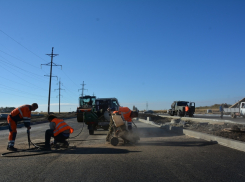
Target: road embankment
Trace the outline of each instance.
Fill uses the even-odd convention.
[[[203,139],[203,140],[215,142],[221,145],[231,148],[241,151],[245,152],[245,142],[235,140],[218,136],[208,134],[191,130],[189,130],[179,126],[174,126],[170,124],[172,123],[159,124],[155,124],[153,121],[152,122],[150,117],[147,117],[147,119],[138,119],[138,121],[152,125],[168,131],[173,132],[180,134],[183,134],[187,136],[192,137],[199,139]],[[201,123],[206,122],[214,124],[215,124],[221,121],[216,120],[206,119],[190,118],[178,117],[172,116],[169,118],[175,119],[179,119],[183,121],[190,121],[190,120]],[[222,122],[234,123],[234,122],[227,120],[226,121],[222,120]]]

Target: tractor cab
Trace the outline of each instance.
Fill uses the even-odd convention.
[[[79,97],[79,107],[82,108],[91,108],[96,105],[95,104],[96,97],[94,96],[82,96],[84,97]]]

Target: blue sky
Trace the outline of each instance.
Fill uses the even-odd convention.
[[[45,54],[51,54],[52,47],[54,47],[54,54],[60,54],[52,59],[55,64],[62,65],[62,69],[58,66],[53,67],[53,76],[51,90],[50,111],[55,112],[59,111],[59,86],[57,82],[61,81],[61,112],[76,110],[83,82],[86,84],[84,94],[89,95],[95,95],[100,98],[107,97],[116,97],[121,105],[131,108],[135,105],[140,110],[146,109],[146,103],[148,103],[148,109],[156,110],[161,109],[168,109],[174,100],[184,100],[196,102],[196,106],[203,106],[222,103],[233,103],[245,97],[243,81],[245,61],[245,10],[245,1],[238,0],[138,0],[18,0],[4,1],[0,0],[0,107],[15,106],[36,102],[40,105],[38,111],[47,112],[49,84],[49,77],[45,76],[50,74],[50,67],[40,65],[50,63],[51,57]]]

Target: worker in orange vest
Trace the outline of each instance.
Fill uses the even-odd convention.
[[[48,118],[48,120],[50,123],[50,129],[46,130],[45,135],[45,147],[42,149],[47,150],[51,150],[50,143],[51,136],[52,137],[54,137],[54,144],[56,144],[56,142],[60,142],[63,143],[64,146],[68,147],[69,143],[65,140],[69,138],[71,132],[72,134],[74,130],[74,129],[69,126],[63,119],[59,119],[55,116],[54,115],[50,115]]]
[[[31,117],[31,111],[35,111],[38,107],[38,104],[36,103],[31,104],[33,105],[23,105],[14,109],[10,114],[9,116],[8,114],[7,120],[9,127],[9,138],[8,136],[9,141],[8,143],[7,150],[13,151],[17,151],[17,148],[14,147],[16,137],[17,133],[17,122],[22,121],[23,119],[24,125],[29,131],[31,129],[30,125]]]
[[[188,103],[185,107],[185,117],[187,114],[188,113],[189,115],[188,111],[189,113],[189,108]]]
[[[128,126],[128,130],[130,130],[131,132],[132,128],[132,118],[138,117],[138,112],[132,111],[127,107],[119,107],[118,111],[115,111],[112,113],[117,114],[121,114],[122,117],[124,121],[127,121]],[[112,119],[111,119],[109,127],[109,131],[106,138],[106,141],[109,141],[109,138],[112,132],[113,132],[112,127],[113,123]],[[108,111],[110,111],[110,108],[108,108]]]

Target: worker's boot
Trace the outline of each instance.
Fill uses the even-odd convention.
[[[7,146],[7,150],[12,151],[18,151],[16,150],[18,149],[13,146]]]
[[[66,141],[65,140],[62,146],[62,147],[67,148],[69,147],[69,143]]]

